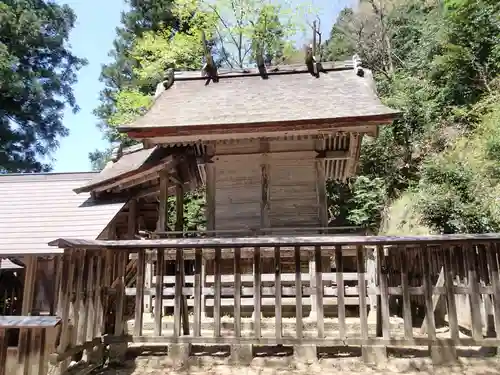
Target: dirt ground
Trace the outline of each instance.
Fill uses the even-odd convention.
[[[100,375],[193,375],[211,374],[224,375],[283,375],[290,374],[295,375],[338,374],[348,375],[367,374],[379,375],[386,374],[415,374],[424,375],[428,374],[447,375],[493,375],[500,374],[500,360],[496,358],[461,358],[459,364],[451,366],[432,366],[429,358],[390,358],[386,365],[375,367],[364,365],[360,358],[349,358],[321,359],[314,363],[307,364],[294,362],[293,357],[279,358],[274,357],[260,358],[255,358],[250,366],[236,366],[230,365],[228,359],[216,359],[209,357],[201,358],[195,358],[188,364],[181,368],[175,368],[162,356],[141,356],[127,361],[122,368],[99,370]]]

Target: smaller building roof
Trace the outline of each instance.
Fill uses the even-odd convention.
[[[89,192],[93,188],[113,181],[124,177],[141,169],[146,168],[153,161],[158,161],[158,153],[165,155],[165,149],[163,149],[156,147],[148,149],[143,149],[142,144],[123,150],[123,155],[119,156],[115,162],[110,161],[102,171],[94,176],[91,180],[86,182],[83,186],[80,186],[73,190],[78,194],[82,192]]]
[[[24,268],[24,267],[14,262],[7,258],[3,258],[1,259],[0,260],[0,270],[11,270],[20,269]]]
[[[123,125],[120,130],[126,132],[162,128],[179,131],[179,136],[187,132],[197,132],[193,127],[262,124],[292,122],[321,122],[359,119],[374,120],[378,119],[390,122],[398,112],[382,104],[376,93],[371,71],[364,70],[364,76],[358,76],[352,68],[332,68],[326,73],[322,73],[318,79],[308,73],[305,67],[290,69],[284,67],[278,71],[269,73],[268,79],[264,79],[255,72],[220,74],[219,82],[205,85],[206,78],[189,74],[176,76],[172,86],[160,94],[149,111],[132,123]]]
[[[43,255],[60,253],[46,244],[55,237],[66,236],[73,238],[85,238],[89,240],[96,240],[124,205],[125,202],[100,203],[93,200],[89,194],[76,195],[73,190],[96,176],[98,173],[48,173],[46,174],[12,174],[0,175],[0,256],[6,257],[27,254],[36,254]]]

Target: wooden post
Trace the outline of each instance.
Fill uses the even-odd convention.
[[[205,210],[206,220],[206,228],[208,231],[212,231],[208,236],[213,236],[216,229],[216,175],[215,164],[212,159],[213,151],[210,151],[209,159],[205,162],[206,178],[206,206]],[[203,291],[206,286],[206,262],[204,258],[202,258],[201,275],[202,286],[201,309],[201,313],[202,321],[205,317],[205,310],[206,300]]]
[[[184,227],[184,192],[183,185],[177,183],[176,188],[176,216],[175,231],[182,232]],[[183,331],[184,335],[189,335],[189,325],[188,306],[186,296],[182,295],[181,298],[181,305],[182,323]],[[181,273],[181,282],[184,287],[185,284],[185,263],[183,259],[179,272]],[[184,236],[181,234],[177,235],[182,238]]]
[[[315,290],[316,286],[316,267],[315,258],[312,254],[308,254],[309,260],[309,266],[310,288],[310,304],[311,308],[310,309],[310,313],[308,318],[313,320],[317,319],[317,307]]]
[[[146,256],[145,249],[138,249],[137,269],[136,288],[135,309],[134,336],[142,336],[142,331],[143,319],[144,307],[145,307],[143,303],[144,299],[145,275]]]
[[[338,300],[338,311],[339,331],[339,335],[341,340],[345,340],[346,336],[346,324],[345,317],[346,319],[345,310],[344,290],[343,271],[343,265],[342,246],[338,244],[335,249],[336,273],[336,281],[338,293],[337,292]]]
[[[325,167],[325,162],[323,157],[317,157],[315,162],[316,174],[317,197],[318,205],[318,209],[319,221],[322,228],[327,228],[328,224],[327,197],[326,192]]]
[[[301,261],[301,256],[300,252],[301,250],[299,246],[294,247],[295,278],[296,298],[296,332],[297,338],[302,339],[303,337],[303,322],[302,299],[302,284]]]
[[[24,282],[23,299],[21,315],[26,316],[31,315],[32,310],[35,298],[36,290],[37,258],[36,256],[25,256],[25,269]],[[18,371],[22,374],[26,373],[29,367],[30,343],[33,339],[30,334],[32,332],[28,329],[20,329],[18,349],[18,365],[19,363]]]
[[[73,250],[65,250],[64,257],[63,270],[62,268],[63,273],[61,287],[62,301],[59,306],[62,313],[61,320],[62,325],[61,329],[59,345],[57,351],[58,355],[64,353],[67,349],[70,342],[70,325],[69,321],[70,315],[70,305],[73,292],[74,292],[73,285],[75,269],[75,255]],[[69,360],[65,360],[60,363],[59,369],[62,374],[66,370],[69,364]]]
[[[8,329],[2,328],[0,328],[0,375],[9,375],[7,372],[7,364],[8,344]]]
[[[127,264],[128,256],[127,252],[117,250],[119,251],[115,258],[117,263],[117,275],[118,283],[115,288],[116,292],[115,297],[116,308],[115,323],[114,335],[118,337],[123,336],[124,331],[125,290],[125,269]],[[127,343],[110,345],[110,361],[114,363],[122,363],[127,349]]]
[[[155,304],[154,310],[155,324],[155,335],[160,336],[162,331],[163,303],[163,280],[165,264],[164,256],[165,252],[164,249],[157,249],[156,266]],[[168,171],[164,169],[160,174],[160,182],[159,203],[158,212],[157,231],[162,232],[168,230],[168,223],[167,219],[168,211],[169,183],[170,183]]]
[[[261,195],[260,218],[260,228],[265,229],[270,228],[270,219],[269,215],[270,209],[269,203],[270,197],[270,193],[269,174],[270,170],[269,157],[268,153],[269,151],[269,142],[266,140],[260,140],[260,150],[262,154],[261,166]]]

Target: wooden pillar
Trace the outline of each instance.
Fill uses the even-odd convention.
[[[325,164],[323,156],[318,156],[315,161],[316,181],[316,187],[318,208],[318,212],[320,227],[325,228],[328,226],[327,201],[325,171]],[[310,283],[311,291],[315,290],[316,286],[316,273],[317,267],[314,257],[310,254],[309,261],[309,265]],[[312,293],[310,298],[311,308],[309,318],[313,319],[317,319],[317,296]],[[329,261],[324,263],[326,264],[330,262]]]
[[[374,290],[377,286],[376,258],[376,252],[374,248],[365,247],[366,251],[366,266],[367,282],[367,286],[369,290]],[[372,323],[376,322],[378,313],[377,311],[378,305],[378,296],[370,293],[369,298],[370,311],[368,317],[368,321]]]
[[[206,173],[206,212],[205,210],[206,218],[206,229],[209,231],[216,231],[216,175],[215,164],[211,157],[207,161],[205,165]],[[202,310],[201,312],[202,320],[205,316],[205,306],[206,300],[203,294],[203,290],[206,285],[206,262],[204,258],[202,258],[202,268],[201,272],[202,276]],[[214,232],[210,232],[209,236],[213,236],[216,234]]]
[[[183,185],[177,183],[176,188],[176,216],[175,231],[180,232],[182,232],[184,227],[184,190]],[[182,238],[182,235],[178,236]]]
[[[36,290],[37,256],[25,256],[25,270],[24,281],[23,298],[21,316],[27,316],[31,314],[35,299]],[[19,374],[27,373],[29,367],[30,347],[30,342],[35,338],[31,337],[29,329],[20,329],[18,349],[18,366],[17,370]]]
[[[261,192],[260,221],[260,225],[261,229],[266,229],[270,228],[270,221],[269,214],[270,208],[269,204],[270,196],[270,184],[269,186],[270,171],[269,154],[268,156],[269,148],[269,142],[266,140],[261,140],[260,145],[260,150],[262,154],[261,165]]]
[[[325,167],[325,162],[323,157],[317,157],[315,162],[316,176],[316,184],[318,207],[318,211],[320,226],[324,228],[328,226],[327,196],[326,193]]]
[[[164,312],[163,305],[163,285],[164,263],[164,249],[158,249],[157,253],[156,282],[155,307],[154,308],[156,334],[161,335],[161,323]],[[169,187],[170,182],[168,170],[163,170],[160,174],[160,182],[159,205],[158,209],[157,232],[163,232],[168,230],[168,209]]]

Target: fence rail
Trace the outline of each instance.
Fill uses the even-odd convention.
[[[474,236],[382,237],[295,236],[242,238],[166,239],[134,241],[95,241],[61,240],[59,246],[70,248],[106,249],[117,257],[127,253],[137,253],[137,274],[135,286],[127,289],[123,283],[108,290],[117,296],[125,296],[135,301],[132,330],[128,335],[107,335],[105,342],[163,343],[176,345],[193,344],[223,344],[241,347],[234,353],[248,353],[240,346],[263,345],[293,345],[302,354],[304,346],[314,350],[319,346],[361,346],[364,358],[375,362],[386,356],[386,347],[429,347],[432,358],[438,362],[456,357],[456,348],[462,346],[500,347],[500,320],[499,237],[495,235]],[[146,249],[152,249],[157,260],[156,277],[172,287],[161,283],[146,287]],[[262,274],[263,253],[274,258],[274,274]],[[175,257],[175,276],[165,276],[164,261],[168,254]],[[144,313],[144,296],[155,296],[153,318]],[[186,254],[192,254],[194,259],[194,274],[186,277],[184,263]],[[245,257],[253,260],[252,275],[242,274],[242,261]],[[204,274],[204,263],[214,256],[214,273],[207,278]],[[290,265],[290,250],[296,273],[282,272],[284,259]],[[323,262],[329,261],[333,250],[333,272],[324,272]],[[232,262],[232,274],[222,274],[221,265],[225,262]],[[173,309],[172,316],[166,316],[163,307],[166,300]],[[272,318],[266,318],[261,314],[274,306]],[[254,313],[252,318],[245,317],[243,313],[248,306]],[[304,273],[300,265],[308,261],[310,273]],[[293,311],[293,318],[284,318],[286,309]],[[213,317],[206,316],[206,306],[212,309]],[[333,315],[326,313],[332,304],[334,308]],[[443,324],[449,327],[446,332],[438,328]],[[465,329],[470,331],[468,335],[459,332]]]

